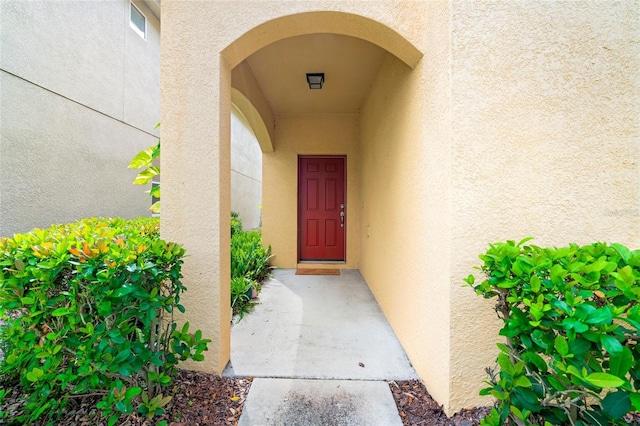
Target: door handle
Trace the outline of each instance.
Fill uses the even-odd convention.
[[[343,211],[340,212],[341,222],[344,223],[344,220],[345,212]]]

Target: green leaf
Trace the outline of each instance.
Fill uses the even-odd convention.
[[[540,278],[536,275],[533,275],[530,280],[531,290],[536,293],[537,293],[540,291],[541,287],[541,282]]]
[[[128,168],[135,169],[151,165],[152,161],[152,146],[138,153],[132,160],[128,166]]]
[[[620,352],[610,353],[610,373],[616,376],[621,377],[625,377],[630,370],[633,363],[633,356],[631,351],[628,347],[624,346]]]
[[[156,201],[158,202],[153,203],[151,207],[148,209],[154,213],[159,213],[160,211],[160,201]]]
[[[595,372],[597,373],[592,373],[583,378],[585,381],[595,386],[602,388],[616,388],[621,386],[626,382],[618,377],[611,374],[605,373]]]
[[[547,365],[543,358],[534,352],[528,351],[522,354],[522,359],[526,362],[534,365],[539,371],[544,372],[547,370]]]
[[[528,236],[530,237],[526,237],[519,241],[516,245],[518,247],[520,247],[525,243],[534,239],[534,237]]]
[[[602,404],[603,412],[609,417],[615,420],[622,418],[625,414],[629,412],[631,408],[631,401],[628,393],[623,391],[618,391],[609,394],[602,400]]]
[[[138,395],[142,392],[142,389],[139,387],[131,387],[125,392],[125,396],[129,399],[134,397]]]
[[[626,247],[622,245],[617,243],[615,243],[611,244],[611,247],[614,248],[625,262],[626,263],[628,263],[630,256],[631,258],[631,253],[629,249]]]
[[[562,325],[566,328],[570,329],[574,329],[577,333],[582,333],[588,330],[589,326],[579,321],[572,318],[565,318],[562,323]]]
[[[109,418],[108,422],[108,426],[114,426],[118,420],[119,416],[118,414],[114,414]]]
[[[121,376],[130,377],[133,372],[133,368],[129,365],[121,365],[118,369],[119,374],[123,375]]]
[[[586,323],[591,324],[597,325],[610,324],[612,321],[612,316],[611,312],[607,306],[603,307],[589,313],[585,321]]]
[[[514,375],[514,367],[509,358],[506,354],[502,353],[500,353],[497,358],[497,361],[502,371],[506,374],[510,375]]]
[[[554,346],[556,350],[562,357],[566,357],[568,355],[569,351],[569,346],[567,341],[563,336],[559,335],[555,338]]]
[[[628,265],[618,269],[617,273],[611,273],[611,275],[620,281],[630,286],[634,284],[635,278],[633,273],[633,269]]]
[[[156,166],[152,166],[139,173],[133,182],[134,184],[145,185],[149,183],[155,176],[159,175],[159,168]]]
[[[604,348],[611,354],[616,354],[622,352],[623,348],[621,344],[615,337],[608,335],[604,334],[600,336],[600,341]]]
[[[42,369],[38,368],[33,368],[30,372],[26,374],[27,380],[31,382],[36,382],[44,375],[44,371]]]
[[[129,294],[134,291],[134,287],[130,285],[126,285],[121,287],[114,291],[113,295],[115,296],[113,297],[121,297],[125,295]]]
[[[62,316],[70,314],[71,312],[68,308],[64,307],[62,307],[55,310],[50,314],[53,316]]]
[[[514,388],[515,387],[531,387],[531,383],[529,379],[525,376],[517,376],[513,381]]]
[[[567,274],[567,272],[561,265],[557,264],[555,264],[550,271],[550,278],[552,283],[559,286],[562,282]]]
[[[570,352],[574,354],[575,355],[580,355],[584,353],[590,349],[592,344],[587,340],[585,339],[579,338],[577,339],[569,342],[569,344]]]
[[[640,411],[640,393],[635,392],[631,394],[630,395],[630,399],[633,406],[636,411]]]
[[[126,350],[123,350],[117,354],[113,361],[115,363],[119,363],[127,359],[131,354],[130,350],[128,349],[124,349]]]
[[[554,376],[552,375],[548,375],[547,378],[549,382],[550,385],[556,390],[560,391],[564,391],[567,389],[565,385],[558,379]]]
[[[30,305],[34,303],[35,303],[35,299],[32,297],[23,297],[20,299],[22,304],[26,305]]]

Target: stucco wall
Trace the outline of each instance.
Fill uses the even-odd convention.
[[[449,364],[450,336],[449,322],[450,276],[450,233],[449,200],[450,159],[448,109],[449,100],[448,47],[448,6],[442,3],[429,5],[419,11],[429,19],[425,24],[425,56],[415,69],[411,69],[391,55],[385,57],[362,113],[361,162],[361,271],[420,376],[436,400],[450,410]],[[478,387],[476,383],[464,392],[471,393]]]
[[[359,265],[359,195],[357,191],[358,186],[360,160],[357,154],[357,150],[360,131],[358,114],[283,114],[276,117],[276,133],[274,153],[263,153],[263,243],[272,247],[274,265],[285,268],[295,268],[297,264],[297,227],[298,159],[298,155],[346,155],[347,198],[346,203],[346,263],[339,267],[357,269]]]
[[[484,304],[460,282],[479,262],[476,255],[486,250],[488,242],[533,236],[537,245],[564,245],[570,242],[587,243],[598,241],[619,242],[637,249],[640,244],[639,156],[640,151],[640,3],[636,1],[614,2],[452,2],[452,116],[452,245],[451,366],[453,390],[473,386],[486,376],[475,367],[492,365],[496,354],[494,329],[476,326],[496,321],[489,302]],[[468,406],[474,396],[454,391],[452,405]]]
[[[127,170],[127,164],[138,151],[155,143],[158,134],[152,128],[159,120],[159,20],[143,5],[139,5],[148,20],[148,34],[146,42],[129,27],[129,1],[84,2],[4,1],[0,5],[0,50],[1,117],[0,121],[0,235],[8,235],[57,222],[65,222],[88,216],[115,216],[132,217],[148,215],[149,199],[143,188],[131,184],[136,172]]]
[[[239,111],[234,108],[231,115],[231,210],[238,212],[243,224],[245,230],[261,227],[262,181],[262,153],[258,141]]]
[[[563,244],[570,241],[616,240],[636,248],[639,242],[638,156],[638,2],[329,1],[308,2],[206,2],[193,9],[191,2],[167,2],[163,7],[163,236],[185,243],[191,252],[183,271],[191,294],[184,300],[193,323],[214,341],[201,368],[220,372],[229,358],[228,297],[229,115],[231,69],[255,51],[280,38],[312,32],[342,32],[399,52],[396,56],[409,65],[417,65],[413,71],[393,57],[386,57],[360,118],[344,117],[276,116],[275,152],[263,155],[264,221],[278,224],[277,232],[265,229],[264,240],[272,244],[280,266],[295,266],[295,167],[297,154],[327,153],[327,147],[312,152],[322,137],[353,132],[356,150],[347,152],[349,168],[353,158],[359,159],[354,173],[348,169],[348,179],[359,178],[358,204],[353,204],[353,187],[348,194],[350,207],[359,206],[356,238],[348,236],[349,244],[359,240],[358,264],[427,387],[448,412],[490,401],[477,397],[486,366],[493,364],[497,325],[491,307],[462,283],[490,241],[534,235],[538,244]],[[295,13],[315,12],[312,19]],[[352,15],[317,12],[322,11],[356,13]],[[390,28],[371,25],[370,19]]]

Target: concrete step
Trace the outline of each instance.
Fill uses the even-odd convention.
[[[274,378],[255,378],[252,384],[239,421],[238,426],[357,426],[403,426],[389,386],[385,381],[280,379]]]

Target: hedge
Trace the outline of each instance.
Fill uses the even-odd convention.
[[[170,398],[162,395],[160,388],[170,386],[177,362],[189,359],[200,361],[209,341],[198,331],[190,334],[188,322],[178,329],[173,317],[174,309],[184,312],[179,296],[187,289],[179,282],[185,250],[179,245],[159,239],[159,223],[157,219],[143,218],[134,220],[91,218],[70,224],[58,225],[0,240],[0,315],[6,323],[0,336],[6,354],[0,368],[5,380],[16,379],[29,396],[22,415],[14,421],[25,424],[40,423],[52,424],[72,399],[90,394],[103,396],[97,406],[109,425],[115,424],[121,414],[137,410],[150,418],[159,413]]]
[[[506,340],[497,345],[500,350],[497,360],[500,369],[489,370],[488,386],[480,394],[494,396],[498,403],[489,416],[483,420],[483,425],[516,424],[576,425],[625,424],[628,413],[640,410],[640,352],[638,330],[640,323],[640,250],[632,251],[619,244],[598,243],[582,246],[574,244],[560,248],[544,248],[526,244],[530,238],[517,243],[513,241],[491,244],[487,252],[479,256],[483,263],[480,268],[486,277],[478,284],[472,274],[465,281],[485,298],[497,298],[495,310],[504,323],[500,333]]]

